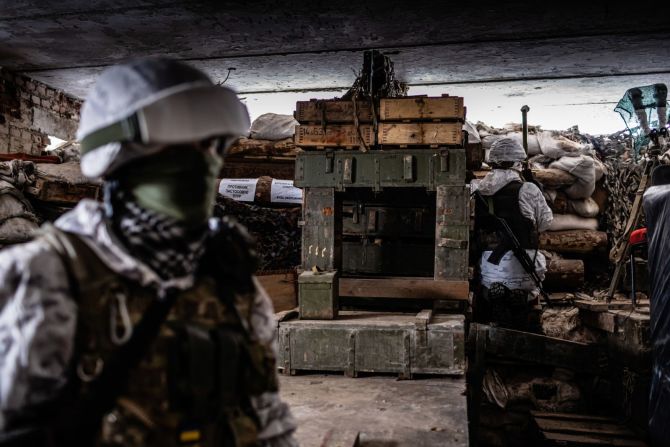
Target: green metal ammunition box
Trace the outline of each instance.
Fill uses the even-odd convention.
[[[464,184],[466,172],[466,157],[464,148],[443,148],[431,149],[426,148],[409,150],[378,150],[365,152],[355,151],[307,151],[299,153],[296,160],[295,187],[334,188],[339,191],[349,188],[371,188],[376,191],[389,187],[408,187],[425,188],[430,191],[434,191],[438,185],[451,184]]]
[[[337,272],[317,272],[307,271],[300,274],[298,279],[299,293],[299,313],[301,319],[333,319],[337,318],[339,306],[337,280]]]

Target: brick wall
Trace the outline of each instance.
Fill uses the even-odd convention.
[[[82,101],[23,75],[13,73],[0,68],[0,153],[15,152],[21,152],[39,155],[49,143],[48,135],[52,135],[62,139],[69,140],[74,139],[79,118],[79,113]]]

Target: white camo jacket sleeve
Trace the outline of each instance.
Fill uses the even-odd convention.
[[[267,392],[258,396],[251,396],[251,401],[255,409],[260,421],[261,430],[259,434],[259,439],[263,447],[294,447],[298,445],[293,436],[296,427],[296,423],[287,404],[283,402],[277,392]],[[251,331],[254,337],[277,355],[277,337],[276,330],[277,326],[271,301],[267,294],[258,281],[255,280],[257,292],[255,297],[251,314]]]
[[[525,182],[520,189],[518,198],[521,214],[532,221],[536,226],[538,232],[542,232],[548,229],[553,219],[553,214],[539,188],[534,184],[529,182]]]
[[[0,251],[0,430],[4,429],[16,413],[33,405],[45,402],[53,398],[66,381],[66,370],[72,357],[76,324],[77,306],[70,294],[68,278],[61,259],[48,243],[40,239]]]

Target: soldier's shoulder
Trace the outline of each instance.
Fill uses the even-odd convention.
[[[523,182],[523,183],[520,188],[520,193],[522,193],[532,195],[542,195],[542,193],[539,187],[535,184],[531,182]]]
[[[5,247],[0,252],[0,273],[5,275],[8,271],[23,272],[34,269],[39,269],[45,271],[52,271],[59,272],[62,268],[62,261],[58,253],[53,246],[46,241],[41,235],[38,235],[30,241]]]

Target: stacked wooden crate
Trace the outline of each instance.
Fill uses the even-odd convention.
[[[297,102],[295,117],[300,123],[296,130],[295,139],[296,145],[306,150],[331,148],[362,149],[393,147],[409,148],[450,146],[459,147],[465,143],[462,129],[466,111],[461,97],[444,96],[440,97],[429,97],[423,96],[380,99],[378,104],[368,101],[313,100]]]

